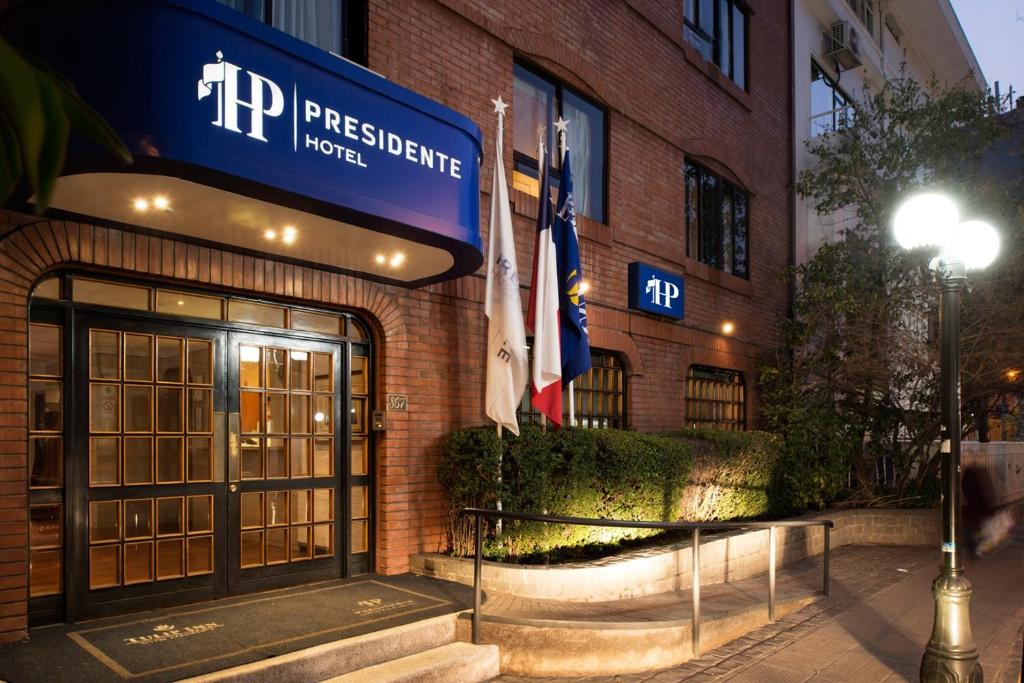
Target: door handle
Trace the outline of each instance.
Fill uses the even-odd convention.
[[[213,478],[215,482],[223,482],[225,475],[225,446],[226,426],[225,415],[223,411],[216,411],[214,414],[214,463]]]
[[[240,416],[238,412],[230,412],[228,416],[228,478],[230,482],[236,482],[240,480]]]
[[[238,489],[238,485],[233,483],[229,485],[229,491],[232,493],[236,493]]]

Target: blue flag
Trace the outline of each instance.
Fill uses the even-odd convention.
[[[553,239],[555,246],[559,292],[559,322],[563,386],[591,369],[591,361],[585,299],[581,290],[582,276],[576,227],[576,219],[573,197],[573,185],[568,148],[564,154],[561,180],[553,225]]]

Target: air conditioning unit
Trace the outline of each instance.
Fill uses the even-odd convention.
[[[831,25],[830,31],[824,34],[825,44],[824,49],[826,56],[838,62],[842,68],[847,69],[856,68],[862,64],[860,50],[860,40],[858,32],[851,25],[849,21],[840,21]]]

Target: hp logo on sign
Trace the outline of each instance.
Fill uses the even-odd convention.
[[[239,133],[244,132],[238,127],[239,107],[250,109],[250,124],[247,136],[264,142],[268,141],[264,134],[264,116],[274,117],[280,116],[284,110],[284,96],[280,87],[268,78],[247,70],[245,72],[249,80],[249,102],[239,98],[239,74],[243,69],[223,60],[223,54],[219,49],[216,53],[217,62],[203,65],[203,77],[198,82],[198,100],[202,100],[216,89],[217,105],[217,115],[211,124]]]
[[[672,308],[674,300],[680,296],[680,289],[676,284],[664,281],[656,277],[652,276],[646,283],[645,293],[649,295],[653,304],[669,309]]]

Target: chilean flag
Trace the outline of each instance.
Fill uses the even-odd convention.
[[[555,244],[553,238],[549,179],[543,146],[538,156],[541,173],[537,226],[527,319],[527,323],[534,335],[533,350],[533,365],[531,379],[531,402],[549,420],[560,427],[562,423],[562,363],[560,341],[559,308],[559,289]]]

